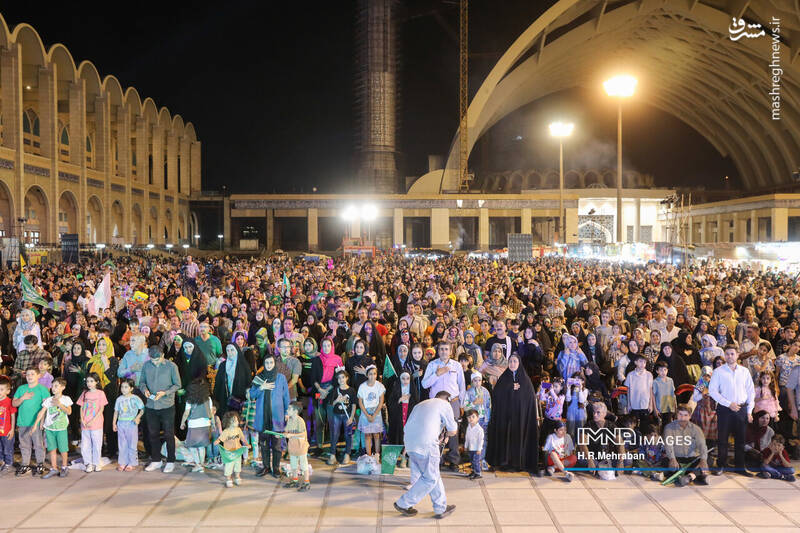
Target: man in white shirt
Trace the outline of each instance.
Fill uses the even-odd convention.
[[[666,320],[666,325],[663,330],[656,330],[661,332],[661,342],[671,342],[678,337],[678,334],[680,330],[675,324],[676,320],[676,314],[668,313]]]
[[[428,388],[430,395],[435,396],[441,391],[447,392],[454,419],[459,420],[461,412],[461,398],[465,398],[466,390],[464,379],[464,372],[460,364],[454,360],[450,359],[451,347],[449,343],[441,342],[437,345],[438,358],[429,362],[421,383],[424,388]],[[457,434],[450,437],[447,444],[448,452],[446,457],[450,462],[450,469],[456,471],[460,462],[460,458],[458,438]]]
[[[449,394],[442,389],[434,398],[419,403],[411,412],[404,428],[404,443],[409,459],[411,486],[394,504],[396,510],[406,516],[414,516],[419,512],[412,507],[420,502],[426,495],[430,495],[436,518],[442,518],[454,512],[455,505],[447,505],[446,496],[439,469],[440,453],[439,442],[445,430],[447,436],[456,436],[458,428],[449,401]]]
[[[719,367],[713,372],[709,387],[709,394],[717,403],[716,409],[718,424],[718,464],[713,473],[718,476],[727,467],[728,451],[728,442],[730,434],[734,434],[734,451],[735,469],[742,475],[746,477],[753,477],[750,473],[745,470],[745,436],[747,424],[753,420],[752,413],[754,406],[754,386],[751,375],[748,369],[737,364],[738,354],[736,345],[730,344],[725,347],[725,360],[727,364]]]

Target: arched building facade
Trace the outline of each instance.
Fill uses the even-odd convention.
[[[113,75],[101,76],[89,60],[76,64],[67,48],[59,43],[46,48],[36,30],[27,24],[20,24],[10,30],[0,14],[0,236],[16,236],[33,243],[58,244],[63,233],[77,233],[81,243],[132,244],[163,244],[187,241],[191,233],[188,196],[201,190],[201,144],[192,125],[163,107],[159,110],[151,98],[142,99],[133,87],[124,89]]]

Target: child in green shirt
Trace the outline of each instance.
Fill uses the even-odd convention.
[[[19,433],[19,444],[22,460],[16,471],[16,476],[22,476],[30,471],[34,476],[44,474],[44,469],[45,450],[42,432],[35,428],[36,421],[44,400],[50,396],[49,390],[38,382],[40,376],[37,368],[31,367],[26,370],[25,374],[26,384],[19,387],[15,393],[12,406],[18,409],[17,418],[17,425]],[[37,464],[31,470],[30,461],[32,452],[34,453]]]
[[[43,475],[41,479],[48,479],[57,475],[61,477],[68,477],[68,454],[69,450],[67,432],[69,422],[68,418],[72,411],[73,400],[68,396],[62,395],[66,385],[66,380],[60,377],[53,380],[51,388],[52,395],[44,400],[34,425],[34,431],[44,427],[47,449],[50,453],[51,470]],[[59,472],[57,461],[57,452],[61,453],[62,461],[62,466]]]

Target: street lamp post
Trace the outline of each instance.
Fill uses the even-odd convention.
[[[574,123],[554,122],[549,125],[550,135],[559,139],[559,146],[560,148],[559,155],[559,220],[558,237],[561,242],[566,242],[566,235],[564,215],[564,179],[563,156],[563,139],[570,136],[574,129]]]
[[[618,98],[618,131],[617,140],[618,147],[617,170],[617,204],[616,227],[616,242],[622,242],[622,137],[622,99],[633,96],[637,83],[637,79],[629,75],[620,75],[612,78],[604,82],[604,89],[609,96]]]
[[[363,211],[361,214],[362,219],[367,222],[368,234],[368,242],[370,246],[372,246],[371,229],[371,225],[373,221],[377,218],[378,211],[376,206],[372,204],[367,204],[369,205],[364,206]]]
[[[222,234],[218,234],[217,238],[218,237],[220,245],[220,251],[223,251],[223,243],[224,235]]]

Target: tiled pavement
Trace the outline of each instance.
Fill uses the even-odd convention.
[[[419,504],[420,515],[412,518],[399,516],[392,507],[407,481],[402,475],[369,478],[332,470],[316,461],[311,492],[303,493],[281,488],[270,478],[263,480],[246,473],[243,486],[225,490],[219,472],[201,474],[185,473],[181,466],[172,474],[138,472],[130,474],[109,469],[91,475],[73,471],[67,479],[13,478],[13,474],[0,477],[0,533],[122,532],[177,533],[273,532],[285,529],[286,533],[327,532],[365,533],[406,531],[411,533],[546,532],[643,532],[800,531],[800,484],[745,478],[734,475],[710,478],[711,487],[668,488],[636,476],[622,476],[611,483],[580,475],[569,485],[559,479],[487,474],[479,484],[448,473],[444,478],[449,502],[457,505],[456,513],[440,521],[434,520],[429,499]]]

